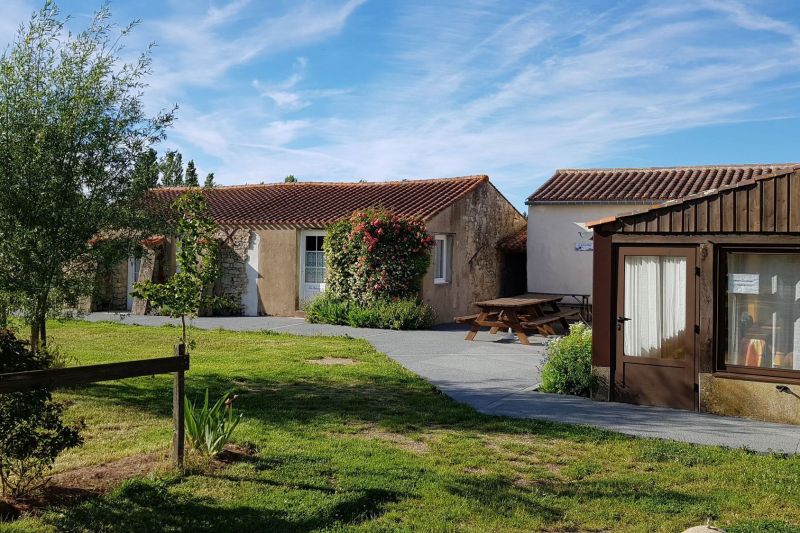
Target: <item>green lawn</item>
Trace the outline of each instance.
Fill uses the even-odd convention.
[[[709,519],[731,531],[800,531],[789,524],[800,524],[800,459],[632,438],[586,428],[484,416],[454,402],[362,341],[345,338],[307,338],[280,334],[198,331],[186,391],[195,398],[208,386],[215,395],[234,387],[241,396],[236,405],[245,415],[234,440],[256,447],[255,457],[220,470],[181,477],[167,473],[129,481],[107,496],[0,527],[15,531],[48,530],[125,531],[448,530],[485,531],[678,531]],[[66,454],[57,464],[58,472],[137,454],[168,450],[171,434],[171,381],[168,375],[92,385],[57,394],[70,403],[69,416],[87,419],[86,445]],[[178,335],[178,329],[67,322],[50,324],[49,334],[67,354],[83,364],[168,355]],[[345,356],[359,362],[346,367],[308,364],[308,359]]]

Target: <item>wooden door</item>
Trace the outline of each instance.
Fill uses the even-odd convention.
[[[624,247],[619,249],[616,330],[616,362],[614,376],[615,399],[624,402],[696,410],[695,329],[695,248],[660,248]]]

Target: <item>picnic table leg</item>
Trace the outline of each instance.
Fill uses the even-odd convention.
[[[466,336],[465,340],[469,341],[473,341],[477,333],[481,327],[478,323],[485,320],[488,314],[486,311],[481,311],[477,318],[473,322],[473,324]]]
[[[521,344],[525,345],[529,345],[528,337],[525,331],[522,327],[515,311],[510,310],[505,313],[506,321],[511,329],[516,333],[519,338]]]
[[[569,324],[565,317],[561,317],[559,321],[563,329],[564,333],[568,333],[569,329]],[[551,306],[554,313],[560,312],[560,309],[556,302],[551,302]],[[555,332],[553,329],[553,335]]]

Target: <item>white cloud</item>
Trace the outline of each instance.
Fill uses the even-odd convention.
[[[290,111],[295,111],[304,108],[312,103],[305,98],[301,92],[293,91],[303,78],[308,63],[306,57],[300,57],[295,60],[293,68],[293,73],[285,80],[278,83],[265,86],[257,79],[252,82],[253,87],[263,96],[270,99],[280,108]]]
[[[315,57],[310,54],[277,80],[256,76],[252,98],[212,102],[213,114],[182,110],[177,135],[218,161],[217,176],[223,182],[259,181],[293,174],[306,179],[333,179],[423,177],[489,173],[517,204],[557,167],[582,165],[610,156],[647,137],[707,125],[765,118],[762,105],[780,98],[799,82],[800,60],[794,24],[767,16],[746,4],[716,1],[630,4],[594,13],[582,3],[538,2],[529,4],[476,0],[431,3],[411,0],[400,4],[400,15],[372,31],[387,42],[379,75],[353,86],[316,89]],[[320,41],[340,31],[357,3],[321,8],[302,3],[285,15],[260,22],[253,28],[295,27],[303,19],[302,31],[260,35],[265,44],[245,30],[232,46],[214,32],[196,43],[201,56],[191,60],[178,53],[183,71],[201,61],[210,63],[206,72],[223,94],[232,68],[262,53],[296,54],[296,48],[312,40]],[[307,104],[323,96],[328,104],[322,112]],[[785,116],[794,110],[775,108],[770,116]],[[189,75],[188,83],[206,84]],[[351,66],[344,56],[341,68]]]

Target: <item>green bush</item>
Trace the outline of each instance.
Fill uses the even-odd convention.
[[[224,296],[216,296],[210,298],[211,316],[241,316],[242,314],[241,295],[231,296],[233,295],[228,295]]]
[[[307,303],[304,310],[307,321],[313,323],[344,325],[348,325],[348,316],[350,309],[351,303],[336,297],[329,292],[325,292]]]
[[[431,308],[415,299],[381,300],[364,305],[360,305],[335,297],[327,292],[311,301],[305,310],[308,322],[342,325],[356,327],[404,330],[425,329],[430,327],[433,323],[434,316]]]
[[[44,388],[23,392],[0,394],[0,486],[3,494],[16,498],[27,497],[44,486],[48,474],[56,458],[62,451],[80,445],[82,441],[81,433],[85,424],[81,421],[66,426],[62,420],[64,405],[53,401],[50,392]],[[53,367],[53,355],[44,350],[34,354],[7,329],[1,329],[0,334],[0,373],[16,372],[48,369]]]
[[[370,209],[363,211],[356,211],[350,217],[340,220],[329,227],[324,243],[327,270],[326,275],[327,290],[336,297],[368,305],[382,300],[391,301],[397,299],[414,299],[419,292],[422,280],[430,264],[430,250],[434,242],[421,219],[400,216],[381,209]]]
[[[596,379],[592,372],[591,366],[592,348],[592,335],[591,328],[582,323],[575,323],[570,326],[569,334],[550,343],[546,350],[546,359],[541,369],[541,383],[539,390],[543,392],[588,396],[596,385]]]

